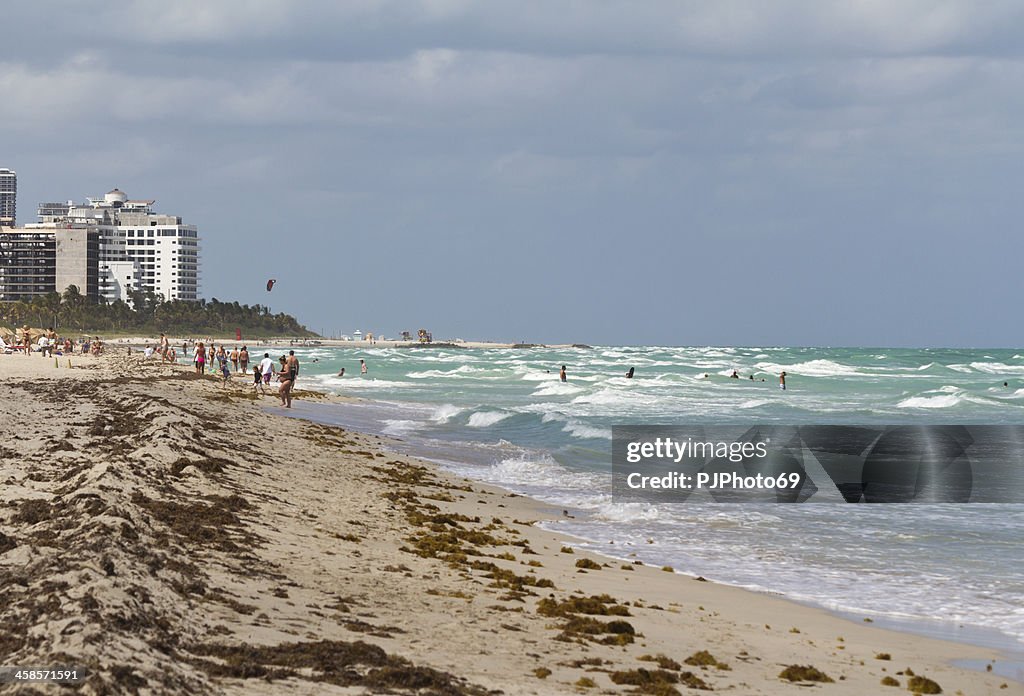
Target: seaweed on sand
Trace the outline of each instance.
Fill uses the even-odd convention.
[[[360,641],[354,642],[324,640],[315,642],[286,643],[270,646],[203,644],[192,646],[193,662],[213,676],[236,678],[282,678],[291,677],[329,683],[344,687],[357,686],[373,690],[398,689],[413,691],[422,690],[441,696],[484,696],[487,691],[451,674],[427,667],[417,666],[402,657],[388,654],[378,646]],[[298,670],[312,670],[311,677]]]

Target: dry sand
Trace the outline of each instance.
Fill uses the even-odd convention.
[[[59,360],[9,355],[0,357],[5,388],[0,410],[7,430],[0,451],[0,665],[85,665],[92,671],[81,693],[282,694],[409,693],[459,694],[692,693],[705,689],[742,694],[870,694],[906,692],[911,673],[936,681],[946,694],[1022,694],[1024,686],[995,675],[949,667],[952,658],[998,659],[997,652],[888,631],[784,600],[571,550],[572,541],[534,526],[554,514],[535,501],[445,474],[428,464],[388,453],[384,440],[268,413],[272,399],[253,399],[240,378],[226,389],[183,368],[123,355]],[[778,676],[789,665],[813,666],[832,682],[790,682]],[[12,693],[54,693],[56,686],[4,686]],[[880,685],[886,676],[898,680],[899,688]]]

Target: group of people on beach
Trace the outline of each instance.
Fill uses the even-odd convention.
[[[98,337],[91,338],[87,337],[78,340],[68,337],[62,337],[52,328],[42,332],[33,330],[27,325],[19,329],[9,345],[0,335],[0,343],[4,352],[21,352],[28,357],[34,351],[39,352],[42,357],[69,356],[76,353],[83,354],[100,355],[103,350],[103,344]],[[38,338],[33,343],[33,334],[37,334]]]
[[[266,388],[276,376],[278,383],[278,396],[283,407],[291,408],[293,389],[300,370],[300,363],[293,349],[286,355],[279,356],[280,367],[266,352],[261,360],[253,365],[253,390],[266,395]],[[208,348],[203,341],[196,341],[192,353],[194,370],[197,375],[205,375],[208,366],[222,376],[222,385],[226,386],[233,373],[248,374],[250,359],[250,354],[246,345],[239,350],[234,346],[229,353],[222,343],[219,347],[211,343]],[[175,362],[172,356],[171,362]]]

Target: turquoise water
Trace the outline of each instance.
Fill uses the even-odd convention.
[[[1014,648],[1024,644],[1024,505],[662,505],[617,503],[609,494],[611,426],[619,424],[808,423],[1024,423],[1024,350],[598,347],[591,349],[510,349],[506,350],[309,348],[296,351],[304,367],[299,385],[367,399],[365,403],[337,406],[302,405],[300,415],[399,438],[407,451],[430,458],[461,474],[501,485],[577,512],[556,527],[581,538],[583,546],[626,558],[638,558],[736,585],[775,592],[835,609],[875,616],[947,622],[952,630],[988,629],[1001,631]],[[778,390],[778,372],[787,371],[788,390]],[[558,367],[567,365],[568,383],[558,381]],[[367,360],[368,375],[359,375],[359,358]],[[624,378],[629,367],[635,367],[634,379]],[[742,379],[728,378],[735,368]]]

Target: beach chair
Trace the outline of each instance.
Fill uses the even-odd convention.
[[[1,336],[0,339],[0,351],[4,354],[9,354],[13,353],[13,348],[8,344],[6,342]]]

